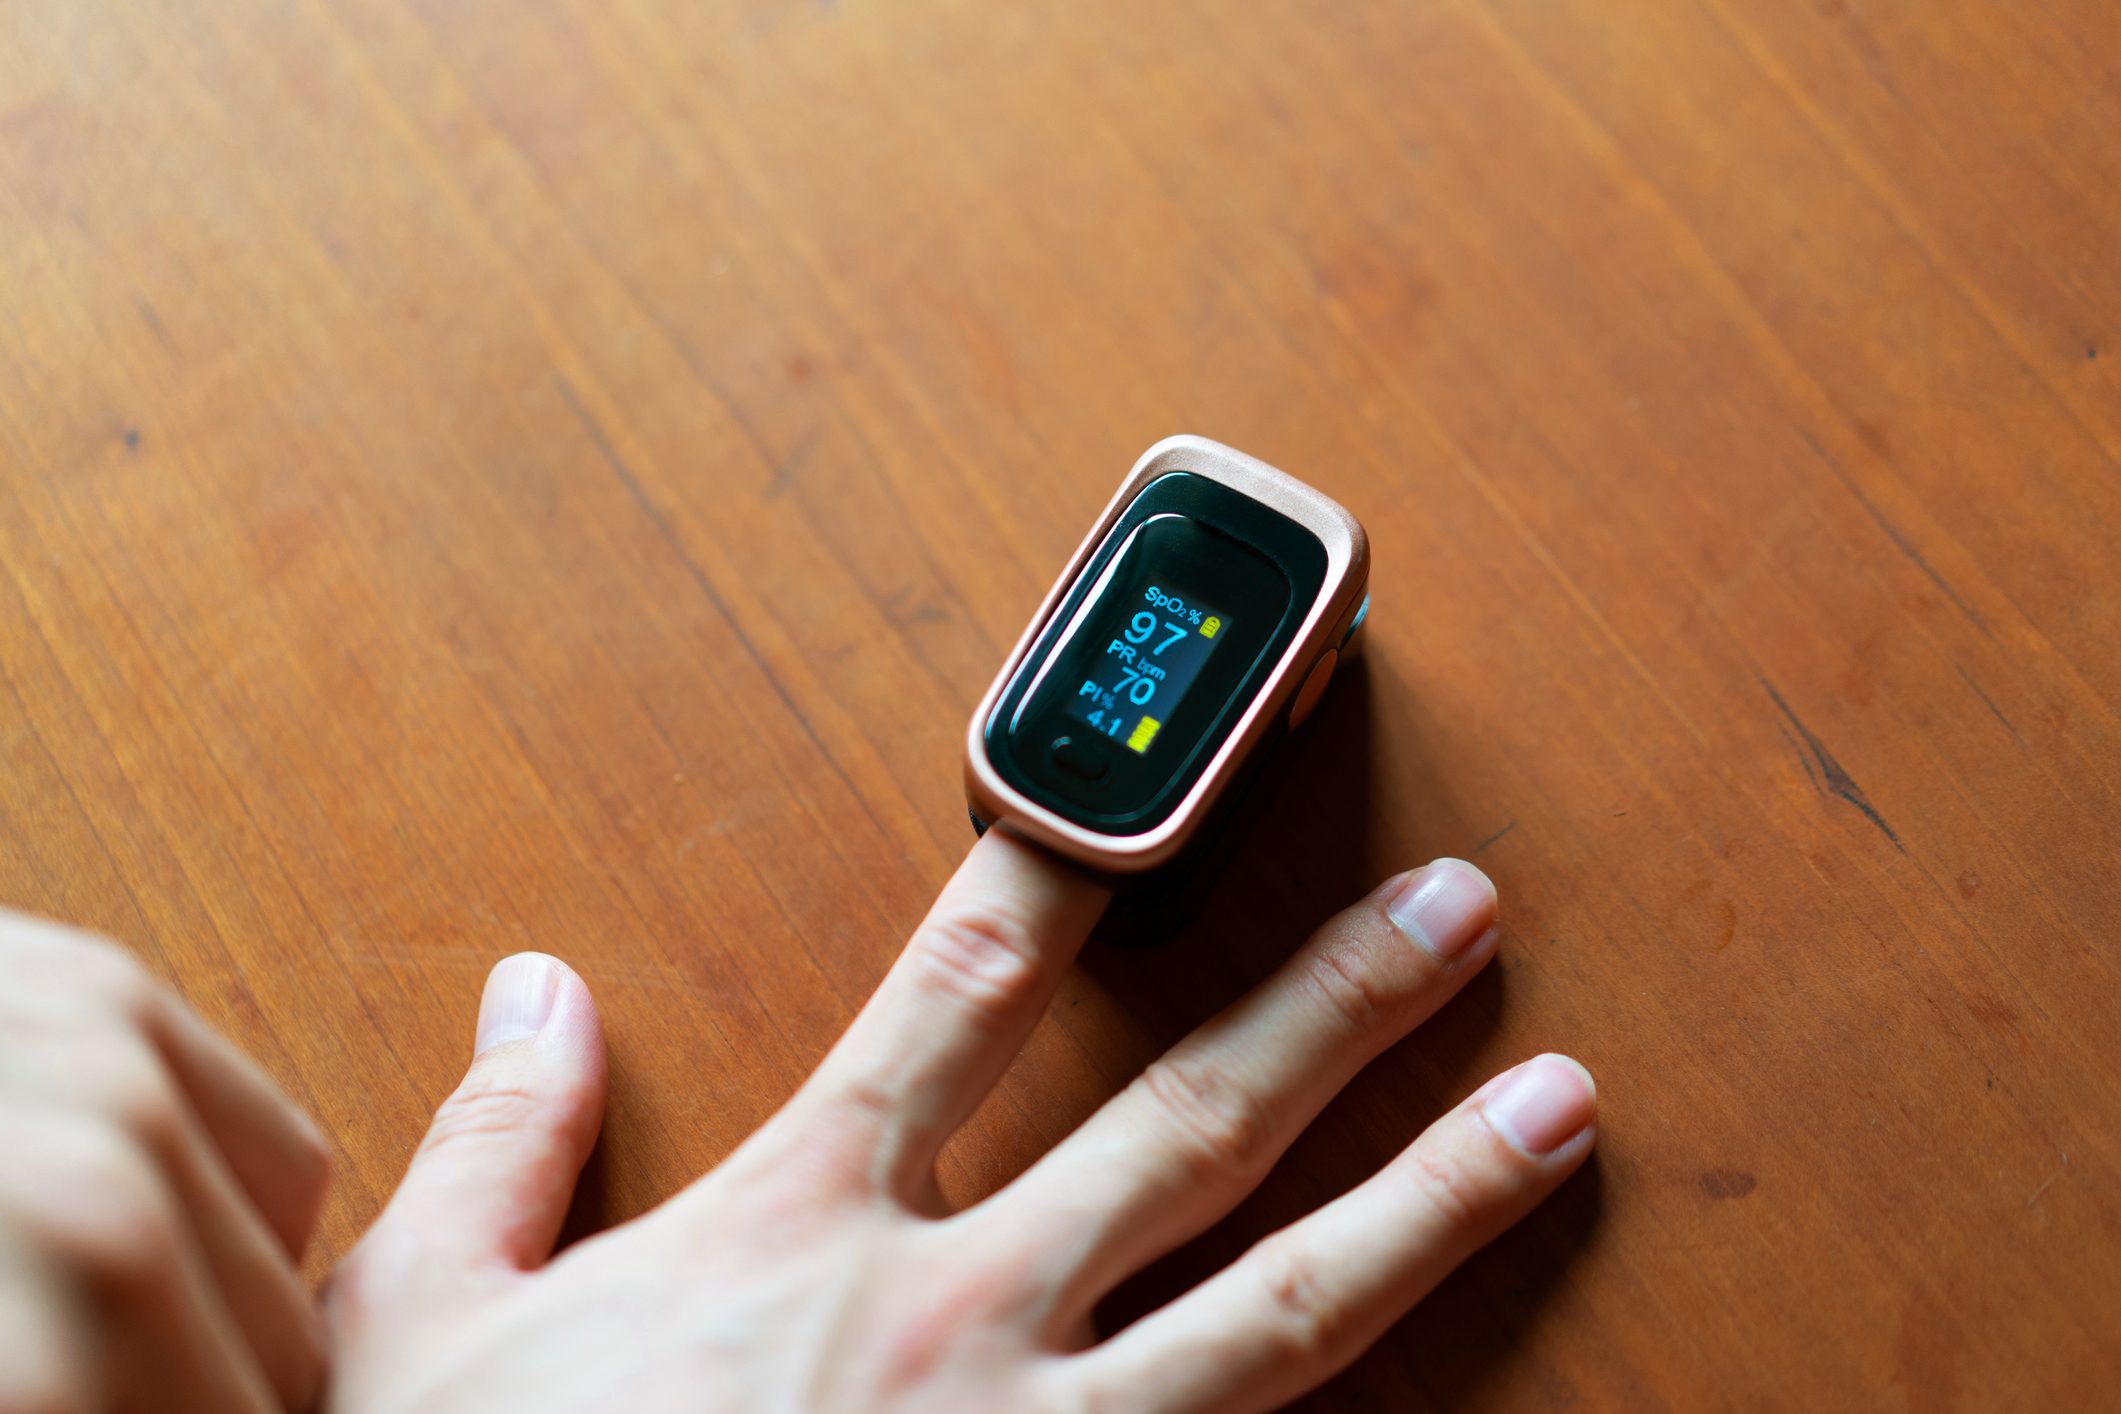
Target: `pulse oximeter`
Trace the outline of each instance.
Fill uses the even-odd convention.
[[[1141,457],[1046,597],[975,712],[966,741],[965,777],[975,827],[1001,826],[1096,872],[1129,877],[1157,870],[1202,840],[1269,753],[1315,706],[1367,610],[1368,554],[1365,532],[1348,510],[1312,487],[1250,456],[1204,438],[1180,435],[1157,443]]]

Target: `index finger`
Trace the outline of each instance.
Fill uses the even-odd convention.
[[[909,1200],[923,1190],[942,1144],[987,1094],[1038,1021],[1111,896],[1109,887],[997,827],[977,841],[875,993],[790,1107],[791,1120],[813,1137],[821,1129],[851,1147],[850,1156],[875,1185]]]

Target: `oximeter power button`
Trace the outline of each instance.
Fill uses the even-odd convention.
[[[1110,770],[1109,758],[1097,749],[1075,741],[1070,736],[1062,735],[1053,741],[1048,751],[1054,764],[1070,774],[1086,781],[1095,781],[1105,776]]]

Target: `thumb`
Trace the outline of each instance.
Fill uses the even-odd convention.
[[[478,1016],[474,1060],[459,1087],[440,1107],[398,1190],[364,1244],[415,1254],[422,1264],[538,1266],[548,1258],[601,1122],[606,1082],[605,1052],[595,1007],[581,978],[557,959],[537,952],[505,957],[488,975]]]

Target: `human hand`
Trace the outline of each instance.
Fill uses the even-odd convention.
[[[471,1071],[439,1112],[397,1195],[326,1288],[337,1359],[329,1405],[338,1414],[487,1409],[921,1411],[1230,1411],[1272,1408],[1311,1388],[1352,1359],[1469,1253],[1521,1216],[1581,1163],[1593,1143],[1593,1087],[1573,1061],[1541,1056],[1488,1083],[1366,1183],[1259,1245],[1200,1287],[1099,1344],[1089,1331],[1091,1307],[1122,1279],[1214,1223],[1254,1187],[1300,1130],[1359,1069],[1435,1010],[1494,954],[1493,888],[1471,865],[1446,861],[1394,880],[1329,922],[1264,984],[1190,1036],[1000,1194],[950,1213],[933,1178],[937,1150],[987,1093],[1027,1036],[1106,902],[1105,891],[997,830],[975,846],[870,1002],[797,1096],[721,1165],[650,1213],[550,1258],[550,1249],[601,1116],[604,1053],[590,994],[571,970],[535,953],[506,958],[488,979]]]
[[[234,1414],[310,1408],[323,1378],[323,1325],[295,1265],[314,1223],[328,1177],[326,1149],[313,1126],[253,1064],[215,1035],[117,946],[47,923],[0,911],[0,1410],[229,1411]]]

